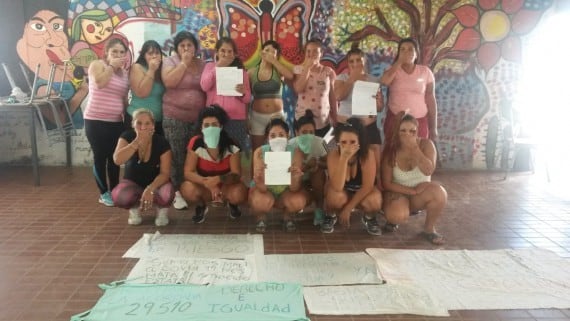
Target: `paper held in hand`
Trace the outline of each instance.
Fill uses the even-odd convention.
[[[369,82],[359,80],[354,83],[352,95],[352,115],[367,116],[377,116],[376,100],[376,96],[378,92],[379,88],[379,83]]]
[[[216,75],[216,86],[217,94],[223,96],[241,96],[243,95],[235,90],[236,86],[243,83],[243,70],[236,67],[215,67]]]
[[[291,166],[291,152],[286,151],[284,152],[265,152],[264,156],[264,160],[266,165],[265,172],[265,185],[291,185],[291,174],[289,170]]]

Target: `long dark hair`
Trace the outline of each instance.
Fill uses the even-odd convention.
[[[239,145],[231,139],[223,127],[228,122],[229,118],[225,110],[218,105],[213,105],[207,106],[200,111],[198,118],[197,126],[195,129],[195,135],[202,135],[202,128],[203,122],[205,118],[212,117],[216,118],[222,127],[220,135],[220,139],[218,145],[219,151],[221,155],[226,151],[230,151],[231,144],[239,147]]]
[[[281,117],[275,117],[277,118],[272,118],[266,127],[264,132],[266,141],[268,139],[269,133],[272,127],[277,126],[279,126],[283,128],[288,135],[290,129],[288,125],[285,120]]]
[[[395,166],[396,153],[400,149],[401,145],[399,133],[401,124],[405,122],[409,122],[413,123],[417,128],[418,124],[417,120],[412,114],[407,114],[403,111],[395,115],[395,120],[392,125],[391,132],[391,137],[386,137],[385,147],[383,154],[388,164]]]
[[[413,38],[405,38],[401,40],[400,40],[398,44],[398,51],[394,60],[395,63],[398,60],[401,46],[405,43],[410,43],[414,46],[416,53],[416,59],[414,60],[414,64],[417,64],[418,61],[420,56],[419,46],[417,41]]]
[[[164,56],[160,46],[157,41],[151,40],[147,40],[143,45],[140,52],[139,56],[135,62],[136,63],[141,65],[146,68],[148,68],[148,64],[145,58],[145,54],[148,52],[153,50],[159,52],[161,56]],[[158,69],[155,71],[154,80],[157,82],[162,83],[161,77],[162,59]]]
[[[222,37],[216,42],[215,46],[216,54],[216,59],[218,59],[217,55],[217,51],[220,49],[223,44],[230,44],[232,47],[234,54],[235,58],[234,59],[230,65],[230,67],[237,67],[241,69],[245,69],[243,63],[238,56],[237,46],[233,40],[229,37]]]
[[[340,142],[340,137],[343,132],[347,132],[356,134],[359,140],[360,149],[357,152],[357,156],[362,160],[366,159],[368,156],[369,145],[364,128],[361,123],[360,119],[354,117],[350,117],[345,123],[340,123],[335,127],[334,132],[335,141],[338,143]]]
[[[316,126],[315,117],[312,111],[313,110],[308,109],[304,112],[306,113],[298,119],[294,121],[294,127],[295,131],[299,131],[301,127],[305,125],[310,124],[316,129]]]

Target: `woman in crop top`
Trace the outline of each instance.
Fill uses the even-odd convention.
[[[398,114],[392,130],[393,136],[387,138],[382,167],[383,186],[385,190],[384,197],[384,210],[387,221],[386,230],[392,231],[397,229],[398,224],[405,222],[408,218],[411,211],[426,210],[427,214],[422,234],[427,240],[436,245],[445,244],[444,236],[436,232],[435,225],[436,221],[440,217],[447,202],[447,192],[439,183],[431,182],[431,176],[435,170],[436,158],[436,150],[433,142],[429,139],[418,137],[418,120],[413,116],[402,112]]]
[[[280,52],[280,46],[276,41],[269,40],[262,45],[261,60],[260,64],[248,72],[253,98],[252,111],[249,118],[249,125],[253,152],[264,143],[264,131],[272,116],[283,113],[283,106],[282,93],[283,81],[289,81],[293,79],[293,72],[279,62]]]
[[[349,118],[346,123],[339,123],[335,129],[335,139],[339,147],[331,150],[327,157],[327,167],[329,171],[329,179],[325,197],[325,205],[327,213],[321,227],[321,233],[332,233],[338,216],[342,225],[350,226],[350,217],[354,209],[360,207],[363,211],[362,221],[368,233],[372,235],[380,235],[381,233],[376,217],[382,206],[382,196],[380,192],[374,185],[376,166],[374,155],[370,151],[365,132],[359,119],[355,118]]]

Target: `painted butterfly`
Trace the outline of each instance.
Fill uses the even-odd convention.
[[[282,0],[276,3],[271,0],[262,0],[255,6],[244,0],[218,0],[218,9],[220,16],[219,35],[232,37],[239,49],[238,56],[248,68],[257,64],[262,43],[269,40],[273,40],[279,43],[281,47],[281,55],[288,64],[301,64],[304,58],[303,45],[310,32],[310,23],[314,8],[314,0],[308,0],[292,1]]]

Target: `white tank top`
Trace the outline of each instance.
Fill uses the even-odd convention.
[[[415,187],[421,183],[426,182],[431,182],[431,176],[428,176],[422,173],[418,166],[414,167],[411,171],[404,171],[400,169],[397,162],[393,168],[393,182],[411,188]]]

